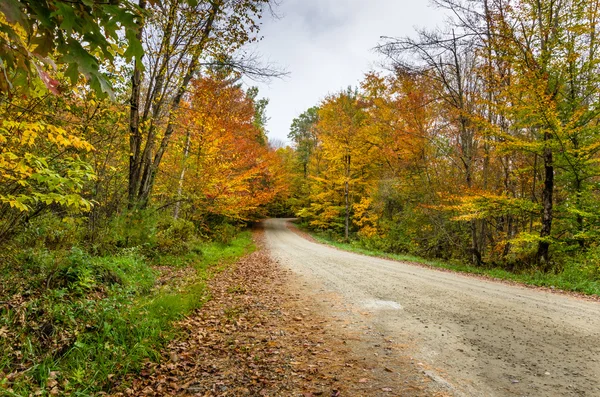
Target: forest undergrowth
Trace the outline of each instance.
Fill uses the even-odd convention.
[[[56,243],[67,238],[69,231],[68,222],[48,216],[31,225],[16,239],[20,242],[12,250],[13,256],[3,258],[0,274],[0,395],[15,396],[38,395],[57,395],[90,396],[111,389],[125,374],[138,371],[146,360],[158,360],[162,347],[178,333],[172,324],[205,303],[211,297],[206,288],[207,280],[242,256],[254,250],[250,232],[239,232],[232,227],[228,237],[213,241],[200,237],[191,222],[146,216],[137,218],[137,238],[128,232],[128,238],[136,244],[120,246],[120,229],[133,220],[117,219],[103,242],[93,246],[49,249],[52,240]]]

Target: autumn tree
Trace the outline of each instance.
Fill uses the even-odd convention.
[[[436,122],[440,129],[432,143],[445,141],[456,147],[445,155],[463,171],[465,189],[454,196],[460,205],[446,207],[451,211],[458,211],[457,221],[470,223],[472,260],[476,263],[499,256],[505,261],[511,251],[536,245],[535,252],[528,251],[542,270],[551,270],[550,247],[557,234],[579,235],[575,239],[580,247],[585,247],[586,219],[592,220],[596,216],[583,208],[589,197],[593,197],[590,182],[598,175],[594,161],[597,154],[595,121],[597,117],[595,100],[598,88],[596,75],[597,65],[597,1],[486,1],[437,0],[436,4],[450,11],[456,17],[444,32],[420,31],[417,38],[389,39],[377,48],[389,58],[396,69],[413,71],[431,80],[438,97],[427,107],[439,105]]]
[[[295,120],[290,135],[295,142],[297,162],[303,164],[310,192],[299,215],[316,228],[336,230],[347,238],[351,235],[349,217],[359,229],[367,224],[375,230],[376,239],[354,234],[363,244],[375,243],[387,250],[402,251],[446,258],[467,258],[475,265],[500,264],[505,267],[556,271],[561,267],[550,255],[564,259],[565,254],[595,249],[599,215],[591,204],[598,198],[598,78],[598,2],[572,0],[563,2],[530,0],[498,1],[437,0],[435,4],[450,11],[455,17],[442,29],[433,31],[419,30],[416,37],[388,38],[377,48],[389,59],[390,74],[369,73],[352,101],[342,101],[352,96],[339,94],[318,105],[318,122],[313,122],[307,113]],[[353,175],[357,157],[370,165],[356,180]],[[346,157],[349,148],[369,147],[365,151]],[[355,103],[353,114],[343,103]],[[347,205],[344,199],[346,191],[353,205]],[[342,189],[346,180],[350,189]]]
[[[437,88],[438,99],[444,106],[441,110],[446,113],[441,116],[447,124],[444,132],[452,146],[452,152],[459,171],[463,173],[465,190],[469,191],[475,187],[475,166],[481,139],[481,134],[474,120],[478,113],[478,104],[479,82],[475,70],[477,63],[473,43],[452,29],[445,37],[439,33],[421,30],[417,39],[410,38],[390,39],[378,47],[379,51],[391,58],[395,68],[413,73],[419,73],[424,77],[431,80],[432,87]],[[482,247],[485,243],[481,240],[482,232],[481,227],[476,220],[470,220],[472,262],[479,265],[482,260]]]
[[[192,81],[190,102],[181,107],[178,114],[178,126],[175,130],[173,150],[164,158],[166,162],[160,177],[158,193],[175,202],[175,217],[184,208],[191,212],[186,216],[203,222],[238,221],[252,220],[264,215],[265,207],[285,186],[279,158],[264,142],[264,131],[256,121],[257,107],[261,106],[255,89],[246,93],[236,81],[209,76]],[[176,192],[175,198],[171,192]]]
[[[320,105],[317,115],[318,121],[315,127],[318,139],[311,161],[319,160],[321,164],[310,177],[311,205],[299,212],[300,217],[311,219],[311,225],[323,228],[339,225],[343,231],[344,237],[347,241],[350,235],[352,206],[360,201],[360,197],[367,189],[373,177],[372,171],[374,167],[371,154],[375,148],[367,139],[365,126],[366,114],[364,110],[365,104],[357,90],[348,90],[329,97]],[[297,132],[298,123],[292,127],[292,133]]]
[[[59,86],[58,76],[63,75],[69,78],[72,84],[77,83],[80,75],[84,75],[91,87],[98,93],[112,93],[111,81],[100,68],[122,56],[128,61],[134,58],[140,59],[142,55],[141,44],[136,36],[139,28],[135,22],[135,18],[140,16],[140,7],[130,2],[74,1],[50,0],[44,1],[14,0],[4,0],[0,4],[0,90],[2,95],[27,87],[32,88],[32,81],[41,81],[53,94],[59,94]],[[117,45],[124,41],[123,46]]]
[[[523,2],[520,8],[513,10],[491,9],[498,21],[496,35],[502,34],[505,40],[496,39],[496,45],[504,45],[504,51],[514,66],[513,86],[509,93],[513,105],[513,112],[517,111],[521,128],[528,128],[533,138],[529,143],[527,151],[533,149],[542,160],[543,168],[543,187],[541,197],[542,212],[537,257],[542,267],[547,270],[551,268],[549,250],[552,239],[552,226],[556,211],[556,180],[558,163],[572,176],[577,206],[581,206],[582,181],[597,174],[589,162],[597,152],[594,143],[597,136],[592,126],[598,114],[596,100],[599,88],[597,77],[588,73],[598,68],[597,45],[598,1],[573,1],[565,2],[541,1]],[[511,28],[516,20],[522,21],[520,29]],[[579,218],[579,228],[583,227],[583,219]]]
[[[1,395],[57,394],[95,394],[107,392],[143,361],[155,357],[175,319],[195,308],[179,303],[178,294],[187,294],[200,281],[194,267],[201,261],[213,263],[232,254],[221,247],[235,238],[239,248],[251,243],[246,235],[237,236],[240,226],[264,216],[272,199],[287,196],[283,160],[269,145],[266,135],[266,100],[254,89],[243,89],[240,76],[273,74],[245,55],[241,47],[257,38],[258,20],[270,2],[233,0],[145,2],[80,0],[4,0],[0,2],[0,309]],[[157,268],[167,272],[172,259],[180,262],[187,275],[165,286]],[[153,316],[141,302],[159,301],[167,297],[174,309],[158,305]],[[208,255],[209,238],[220,241]],[[202,291],[195,291],[190,302],[198,302]],[[155,206],[147,207],[154,186]]]
[[[245,74],[260,76],[278,75],[276,71],[258,66],[255,58],[246,56],[239,50],[246,44],[257,40],[258,20],[270,5],[270,0],[220,0],[185,3],[175,0],[150,4],[143,0],[139,5],[148,16],[138,21],[139,26],[138,37],[144,44],[146,54],[143,62],[136,62],[132,81],[130,127],[129,202],[132,207],[147,205],[161,161],[168,147],[174,132],[177,114],[191,81],[209,66],[219,66]]]
[[[318,122],[318,107],[311,107],[294,119],[292,123],[288,137],[294,142],[298,160],[299,160],[305,178],[307,178],[309,174],[309,166],[310,160],[317,144],[317,135],[316,126]]]

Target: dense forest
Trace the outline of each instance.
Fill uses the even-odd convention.
[[[294,120],[289,137],[295,142],[293,207],[308,226],[376,250],[466,262],[482,267],[496,266],[516,271],[562,272],[568,268],[596,280],[600,277],[598,235],[600,228],[598,207],[600,108],[600,60],[598,35],[600,3],[596,1],[476,1],[438,0],[434,2],[452,15],[446,25],[435,31],[420,31],[412,37],[384,38],[377,48],[391,72],[367,74],[359,86],[332,94]]]
[[[451,18],[438,29],[417,31],[412,37],[382,38],[376,49],[387,70],[367,73],[359,86],[333,93],[294,119],[289,135],[293,147],[272,147],[266,134],[268,100],[242,81],[280,77],[285,73],[261,62],[247,46],[260,40],[260,19],[274,12],[272,0],[181,0],[128,2],[83,0],[3,0],[0,4],[0,395],[93,395],[113,388],[147,359],[158,359],[160,348],[173,334],[170,324],[208,300],[203,284],[213,269],[254,249],[246,226],[269,216],[296,216],[305,227],[336,240],[384,253],[398,253],[519,273],[560,275],[578,281],[600,283],[599,211],[600,179],[600,0],[434,0]]]
[[[250,222],[266,216],[268,203],[287,189],[279,157],[268,145],[265,128],[267,99],[261,99],[257,89],[244,87],[241,78],[268,79],[282,73],[260,62],[245,49],[259,38],[259,20],[273,11],[269,0],[163,1],[118,2],[48,0],[44,1],[11,0],[0,3],[0,394],[16,395],[73,393],[90,396],[117,383],[120,375],[136,369],[146,358],[157,358],[158,348],[169,337],[169,322],[201,305],[206,298],[202,283],[210,264],[238,256],[252,248],[249,235],[239,232]]]

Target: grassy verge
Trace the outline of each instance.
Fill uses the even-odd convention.
[[[109,389],[125,374],[138,370],[146,359],[158,360],[161,348],[178,333],[172,323],[203,305],[209,297],[205,282],[212,276],[254,249],[250,232],[242,232],[228,244],[197,242],[184,255],[158,255],[148,260],[133,248],[107,257],[93,257],[77,250],[72,251],[61,268],[53,268],[53,259],[46,264],[24,260],[24,268],[15,269],[14,274],[20,275],[41,270],[45,277],[27,279],[22,285],[28,285],[31,291],[40,291],[24,298],[22,294],[8,294],[14,302],[0,308],[0,395],[17,396],[31,395],[55,395],[90,396]],[[4,272],[2,281],[7,281],[8,274]]]
[[[511,281],[529,285],[545,287],[567,291],[571,291],[591,295],[600,296],[600,280],[589,277],[579,264],[571,263],[565,266],[563,271],[557,274],[545,273],[533,270],[516,273],[500,268],[475,267],[471,265],[458,263],[450,263],[426,259],[410,255],[392,254],[380,251],[366,249],[357,241],[347,243],[339,242],[327,235],[302,228],[302,230],[308,233],[319,242],[333,246],[340,249],[364,255],[421,264],[434,268],[441,268],[463,273],[482,275],[497,279]]]

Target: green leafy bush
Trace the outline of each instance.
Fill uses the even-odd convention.
[[[33,248],[43,248],[54,251],[70,249],[81,241],[83,236],[82,227],[86,218],[67,216],[62,217],[53,213],[45,213],[27,223],[21,232],[15,237],[15,242],[24,247]]]
[[[214,241],[216,241],[222,244],[227,244],[231,243],[234,238],[239,234],[239,228],[231,224],[227,223],[223,223],[213,227],[212,232]]]
[[[143,247],[148,250],[154,248],[156,244],[157,225],[159,216],[155,211],[147,210],[135,210],[125,212],[113,218],[104,232],[100,233],[99,241],[96,244],[96,250],[100,254],[109,254],[117,252],[120,248]]]
[[[191,249],[189,243],[197,239],[196,234],[196,229],[193,222],[182,219],[177,219],[169,218],[158,225],[159,230],[156,235],[156,249],[163,254],[183,254],[187,252]]]

